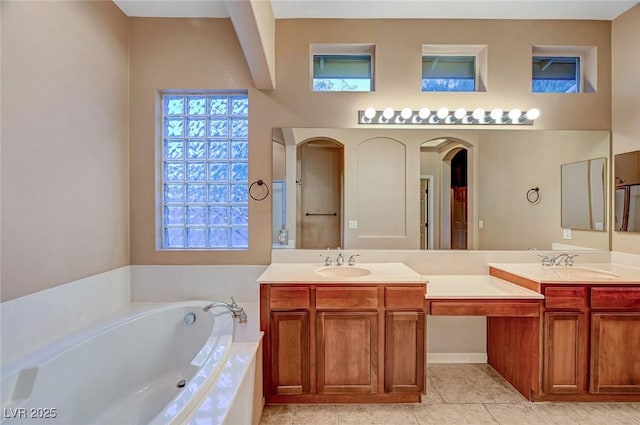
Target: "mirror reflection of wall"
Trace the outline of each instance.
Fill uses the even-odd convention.
[[[461,222],[452,215],[452,156],[462,149],[467,152],[466,215],[467,249],[486,250],[567,249],[568,244],[574,249],[610,249],[606,221],[608,204],[604,195],[600,198],[604,211],[597,220],[603,231],[572,231],[571,240],[564,239],[561,223],[561,165],[593,158],[603,158],[605,164],[610,148],[610,132],[594,131],[458,129],[324,128],[284,128],[274,130],[274,141],[279,133],[284,139],[284,159],[285,181],[286,226],[289,236],[288,247],[300,249],[299,224],[302,211],[300,192],[305,183],[300,177],[304,166],[299,147],[306,142],[323,139],[332,141],[342,146],[344,166],[342,180],[341,224],[342,249],[453,249],[452,232],[457,230],[451,223]],[[540,202],[530,203],[526,197],[527,191],[534,187],[539,188]]]
[[[561,188],[562,192],[561,223],[563,229],[571,229],[605,231],[605,227],[606,182],[606,158],[598,158],[561,165]]]
[[[615,155],[615,167],[614,171],[615,179],[615,199],[614,204],[615,211],[614,230],[628,232],[640,232],[640,151],[636,151]]]

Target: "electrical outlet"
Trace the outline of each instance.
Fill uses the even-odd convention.
[[[357,220],[349,220],[348,225],[349,229],[357,229],[358,227],[358,225]]]
[[[568,239],[566,240],[572,239],[572,236],[571,229],[563,229],[563,239]]]

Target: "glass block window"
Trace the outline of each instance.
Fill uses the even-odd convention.
[[[422,92],[434,91],[441,92],[457,92],[476,91],[476,56],[458,56],[426,55],[422,57]]]
[[[539,56],[534,56],[532,62],[532,92],[547,93],[576,93],[580,92],[580,57]]]
[[[172,94],[162,94],[162,245],[162,249],[248,249],[248,97],[246,93],[224,94]]]
[[[317,54],[313,56],[313,91],[346,91],[365,92],[372,91],[372,55],[368,54],[362,55],[321,55]]]

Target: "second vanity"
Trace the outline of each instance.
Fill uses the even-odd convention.
[[[544,295],[539,315],[531,318],[513,318],[487,317],[487,345],[488,363],[501,374],[524,395],[532,401],[640,401],[640,269],[612,264],[595,264],[584,266],[556,267],[543,267],[538,264],[490,264],[490,275]]]
[[[640,401],[640,276],[634,267],[610,270],[584,268],[544,270],[539,264],[491,264],[488,275],[423,276],[401,263],[372,263],[353,266],[326,266],[304,263],[274,263],[260,276],[261,328],[265,333],[264,362],[264,390],[266,403],[337,403],[418,402],[425,389],[426,369],[426,314],[448,316],[485,316],[487,320],[487,361],[529,400],[603,400]]]

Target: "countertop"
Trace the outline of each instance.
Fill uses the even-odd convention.
[[[435,299],[543,299],[544,295],[489,275],[439,275],[433,276],[429,275],[428,278],[426,299],[430,300]]]
[[[373,283],[397,284],[402,283],[426,283],[427,278],[417,273],[403,263],[364,263],[351,266],[346,265],[340,266],[326,266],[322,263],[273,263],[257,278],[258,282],[267,284],[278,283],[350,283],[358,284]],[[354,277],[334,276],[328,276],[317,273],[327,269],[336,273],[354,271],[365,269],[371,272],[367,275]]]
[[[572,266],[558,266],[544,267],[538,263],[489,263],[489,266],[506,272],[538,283],[571,284],[589,283],[606,284],[640,284],[640,267],[634,267],[626,266],[610,263],[595,263],[575,264]]]

